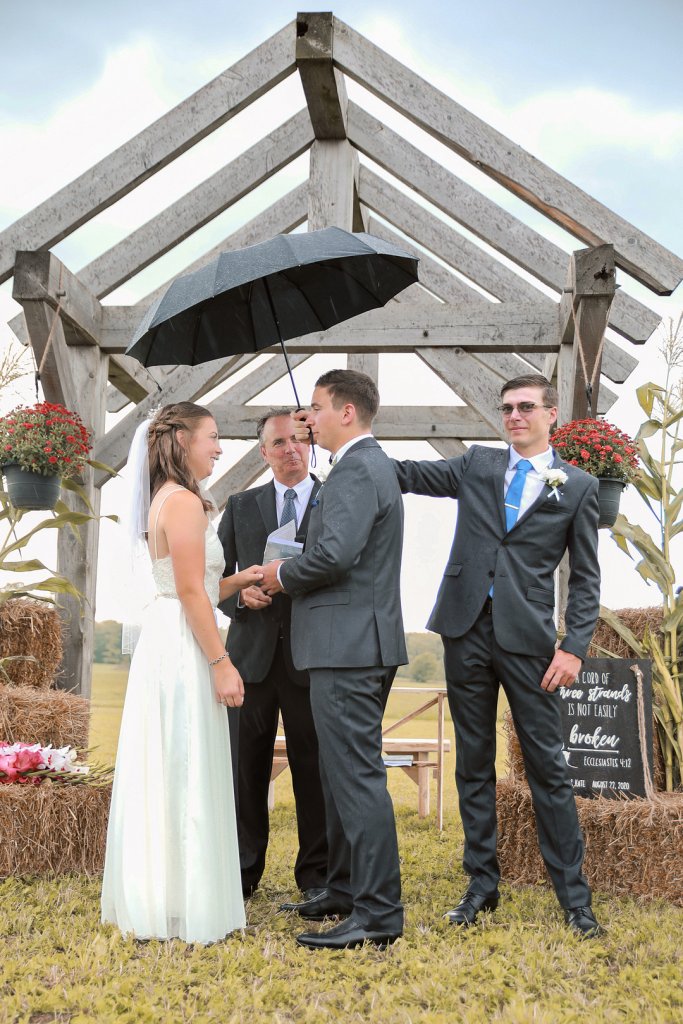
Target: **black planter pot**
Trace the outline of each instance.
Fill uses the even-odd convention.
[[[61,488],[61,478],[57,476],[46,476],[22,469],[18,464],[5,464],[2,469],[11,503],[16,509],[29,511],[40,510],[53,510],[59,497]]]
[[[603,477],[598,479],[599,487],[599,528],[608,528],[613,526],[619,513],[619,507],[621,494],[626,484],[624,480]]]

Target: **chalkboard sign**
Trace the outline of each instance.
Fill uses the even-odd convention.
[[[653,770],[652,749],[652,709],[651,664],[650,660],[604,659],[586,659],[574,685],[560,688],[564,753],[571,775],[575,794],[583,796],[645,796],[643,765],[638,725],[637,678],[630,666],[637,666],[642,670],[646,749],[651,774]]]

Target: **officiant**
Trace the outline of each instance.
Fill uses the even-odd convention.
[[[296,883],[306,901],[323,894],[327,871],[327,847],[324,804],[318,764],[318,745],[311,710],[308,672],[295,669],[291,657],[290,634],[291,599],[282,593],[270,598],[257,587],[250,587],[219,606],[231,620],[226,647],[246,686],[243,707],[230,710],[237,797],[238,833],[243,894],[248,898],[259,885],[264,869],[269,835],[268,793],[279,714],[282,718],[295,799],[299,847],[293,871]],[[225,575],[231,575],[237,567],[262,563],[268,534],[293,521],[298,542],[303,543],[320,483],[309,471],[309,444],[297,442],[289,408],[270,409],[256,424],[261,454],[274,477],[266,484],[230,496],[218,528],[226,562]]]

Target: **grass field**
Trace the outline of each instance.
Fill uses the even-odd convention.
[[[464,933],[443,921],[443,911],[454,905],[466,883],[461,867],[462,831],[454,806],[452,770],[448,765],[445,830],[439,834],[432,818],[418,819],[414,785],[399,769],[390,771],[389,782],[397,813],[406,921],[405,936],[385,953],[371,948],[336,953],[307,951],[294,944],[300,921],[277,910],[282,899],[291,895],[296,836],[289,772],[279,780],[263,887],[247,904],[248,928],[211,947],[191,947],[179,941],[139,943],[99,924],[99,880],[72,876],[55,880],[10,878],[0,882],[0,1024],[186,1024],[459,1024],[679,1024],[683,1019],[682,959],[683,911],[659,902],[646,905],[596,894],[594,906],[608,933],[600,940],[583,944],[567,932],[553,895],[546,886],[517,889],[503,885],[500,909]],[[93,743],[98,743],[100,760],[113,758],[126,672],[99,666],[93,696]],[[434,714],[406,726],[411,735],[436,735]],[[388,714],[395,718],[415,704],[415,695],[394,695]]]

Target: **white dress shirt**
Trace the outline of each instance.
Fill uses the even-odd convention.
[[[296,524],[298,529],[303,519],[309,502],[314,482],[311,476],[307,474],[304,479],[295,485],[290,485],[296,492],[296,496],[294,500],[296,516]],[[275,489],[276,511],[277,521],[279,525],[283,510],[285,498],[285,491],[291,488],[290,486],[273,479]]]
[[[368,433],[359,435],[347,442],[336,452],[333,458],[335,465],[343,457],[350,448],[362,439],[370,438],[374,438],[373,433]]]
[[[528,471],[521,498],[518,519],[520,519],[541,494],[545,481],[541,478],[540,473],[551,466],[554,460],[554,453],[551,446],[546,451],[527,459],[532,463],[533,469]],[[505,491],[507,491],[516,470],[517,462],[527,457],[517,452],[512,445],[509,449],[509,457],[508,468],[505,475]]]

